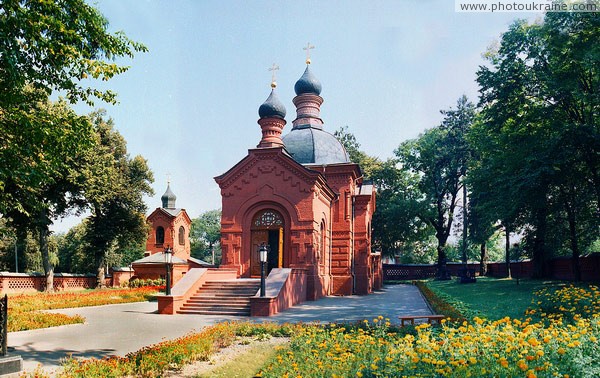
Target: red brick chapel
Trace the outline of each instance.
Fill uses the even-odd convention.
[[[306,299],[314,300],[327,295],[367,294],[382,286],[381,256],[371,250],[371,222],[375,206],[375,187],[363,179],[359,165],[351,162],[342,144],[331,134],[326,131],[319,112],[322,104],[321,84],[311,71],[308,59],[306,70],[294,86],[296,97],[292,100],[297,112],[290,131],[282,137],[286,123],[286,109],[277,97],[275,81],[269,96],[259,109],[259,121],[262,136],[256,148],[248,150],[248,155],[229,170],[215,179],[221,190],[222,200],[221,240],[222,254],[221,268],[237,271],[238,278],[260,277],[259,246],[264,243],[270,247],[268,258],[268,271],[274,268],[289,268],[306,273]]]

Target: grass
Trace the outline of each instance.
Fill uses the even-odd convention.
[[[516,279],[498,279],[486,277],[480,277],[475,284],[462,284],[454,280],[446,281],[428,281],[427,286],[437,294],[449,297],[455,307],[463,307],[458,309],[467,315],[484,317],[491,320],[498,320],[507,316],[517,319],[523,317],[527,308],[531,306],[534,292],[545,287],[555,287],[561,285],[555,281],[527,280],[520,279],[518,285]]]
[[[204,374],[197,375],[196,378],[248,378],[255,377],[257,372],[272,358],[275,356],[277,350],[270,343],[260,342],[253,346],[253,347],[224,364]]]

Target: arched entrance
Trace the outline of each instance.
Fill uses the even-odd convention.
[[[284,223],[283,218],[279,212],[271,209],[266,209],[258,212],[252,219],[251,234],[251,254],[250,268],[251,276],[260,276],[260,262],[258,249],[261,244],[266,244],[270,247],[268,255],[267,272],[274,268],[278,268],[283,267],[283,251]]]

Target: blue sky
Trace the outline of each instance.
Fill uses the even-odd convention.
[[[322,82],[324,103],[320,111],[327,131],[332,133],[344,125],[355,135],[365,152],[383,159],[390,157],[398,144],[441,122],[440,110],[453,107],[462,93],[477,102],[476,70],[484,62],[481,55],[516,18],[533,18],[541,16],[531,13],[455,13],[452,0],[338,1],[317,1],[99,0],[94,3],[109,20],[111,32],[123,30],[127,36],[146,45],[150,51],[119,62],[131,66],[130,70],[102,85],[118,92],[119,105],[101,104],[127,141],[130,154],[145,156],[155,176],[154,196],[146,199],[150,211],[159,206],[169,173],[178,206],[185,208],[192,217],[221,206],[220,190],[212,178],[223,173],[244,157],[260,140],[257,110],[270,93],[271,74],[267,69],[274,63],[279,65],[277,94],[287,109],[287,134],[295,115],[293,85],[305,69],[305,46],[309,42],[313,45],[311,70]],[[78,221],[71,218],[55,224],[54,231],[65,231]],[[77,111],[84,114],[91,110],[79,105]]]

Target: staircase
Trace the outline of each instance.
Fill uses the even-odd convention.
[[[212,281],[206,282],[176,313],[181,314],[216,315],[250,316],[250,297],[255,296],[260,287],[260,279],[234,279],[236,280]]]

